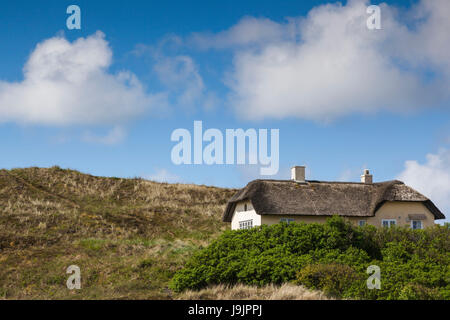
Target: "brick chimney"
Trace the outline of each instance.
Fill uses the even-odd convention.
[[[370,173],[368,169],[366,169],[365,168],[363,176],[362,174],[361,177],[361,182],[365,184],[372,184],[373,182],[373,177]]]
[[[295,166],[291,168],[291,179],[297,182],[303,183],[307,182],[305,180],[305,166]]]

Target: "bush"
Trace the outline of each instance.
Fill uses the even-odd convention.
[[[408,285],[404,286],[400,293],[399,298],[399,299],[406,300],[438,300],[442,299],[442,296],[437,289],[433,288],[429,288],[419,284],[406,284]]]
[[[309,288],[322,290],[325,294],[333,296],[340,296],[354,285],[355,281],[361,281],[361,277],[354,269],[347,265],[333,263],[331,264],[321,264],[309,265],[304,268],[298,273],[296,282]]]
[[[424,230],[412,230],[404,228],[377,229],[373,227],[354,227],[339,217],[332,217],[325,224],[283,223],[270,226],[262,226],[247,230],[226,231],[215,241],[192,256],[183,269],[176,273],[170,284],[171,288],[177,292],[189,289],[200,289],[210,285],[231,285],[239,283],[250,285],[280,284],[295,281],[311,288],[318,288],[333,296],[360,299],[424,299],[435,298],[450,299],[450,251],[450,227],[438,226]],[[368,265],[378,265],[381,269],[381,289],[368,290],[366,280],[369,276],[366,272]]]

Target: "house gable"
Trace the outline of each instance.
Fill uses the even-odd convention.
[[[402,226],[410,226],[412,220],[418,220],[422,221],[424,227],[426,227],[434,225],[435,216],[433,214],[423,202],[405,201],[388,201],[383,203],[381,207],[377,211],[374,216],[368,219],[368,223],[377,226],[382,226],[382,220],[395,220],[397,225]]]
[[[261,215],[257,214],[250,200],[245,200],[240,202],[236,203],[231,221],[232,226],[231,226],[233,230],[240,229],[240,223],[247,221],[252,221],[252,226],[257,226],[261,225]]]

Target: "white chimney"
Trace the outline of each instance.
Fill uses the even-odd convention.
[[[368,169],[366,169],[365,168],[363,176],[362,174],[361,177],[361,182],[367,184],[372,184],[373,182],[373,177],[370,173]]]
[[[305,183],[305,166],[295,166],[291,168],[291,179],[297,182]]]

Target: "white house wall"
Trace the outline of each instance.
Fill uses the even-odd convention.
[[[237,203],[233,214],[231,226],[232,230],[236,230],[239,229],[239,222],[242,221],[252,220],[253,222],[253,226],[257,226],[261,225],[261,216],[257,214],[252,205],[250,201],[245,201],[247,202],[243,202]],[[245,204],[247,204],[247,211],[244,211]]]

